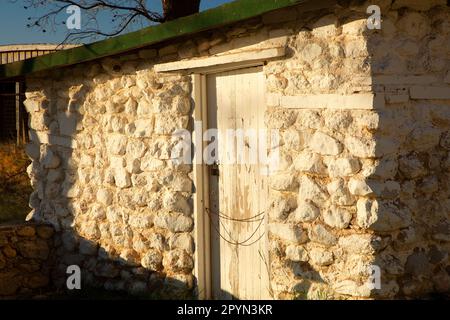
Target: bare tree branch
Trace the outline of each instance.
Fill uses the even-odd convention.
[[[103,36],[108,37],[115,36],[119,34],[124,30],[126,29],[126,28],[138,14],[134,12],[125,22],[121,28],[115,32],[109,33],[102,32],[97,29],[98,30],[89,30],[69,33],[63,41],[62,43],[66,43],[68,40],[72,38],[73,40],[86,38],[91,36],[93,32],[94,33]],[[84,37],[79,37],[80,35]]]
[[[148,8],[148,0],[49,0],[45,1],[41,0],[23,0],[25,9],[36,12],[44,12],[43,14],[28,18],[29,22],[27,26],[31,28],[36,28],[45,33],[49,27],[54,31],[59,27],[63,27],[68,17],[66,13],[67,8],[73,5],[80,8],[82,15],[81,30],[71,30],[67,29],[67,34],[62,43],[78,41],[93,40],[97,37],[111,37],[125,32],[137,24],[142,27],[156,23],[160,23],[198,12],[199,8],[200,0],[161,0],[163,9],[163,14]],[[17,2],[17,0],[8,0],[11,2]]]

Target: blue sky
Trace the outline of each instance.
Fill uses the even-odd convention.
[[[59,26],[54,30],[49,30],[45,33],[37,29],[31,29],[26,27],[28,22],[27,18],[31,15],[35,16],[39,15],[39,12],[34,13],[24,9],[24,1],[18,0],[14,3],[12,3],[8,0],[1,0],[0,11],[0,45],[11,44],[34,43],[59,43],[64,39],[67,30],[64,26]],[[209,8],[215,7],[231,0],[201,0],[201,10],[205,10]],[[159,12],[161,9],[160,1],[156,0],[148,0],[149,3],[153,4],[152,8],[156,8]],[[103,17],[99,19],[101,23],[106,24],[109,22]]]

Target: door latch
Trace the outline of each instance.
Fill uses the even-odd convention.
[[[209,166],[210,168],[210,175],[213,176],[219,176],[219,163],[216,159],[216,161],[214,161],[214,163]]]

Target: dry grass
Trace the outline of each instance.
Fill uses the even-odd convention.
[[[26,155],[23,148],[18,146],[13,142],[0,142],[0,223],[12,221],[23,221],[30,210],[28,203],[29,196],[32,191],[26,169],[30,162],[29,158]]]

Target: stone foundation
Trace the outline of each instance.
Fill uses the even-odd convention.
[[[31,297],[48,292],[50,285],[51,253],[53,246],[53,239],[54,231],[52,227],[47,225],[25,224],[18,225],[4,225],[0,226],[0,298]]]

